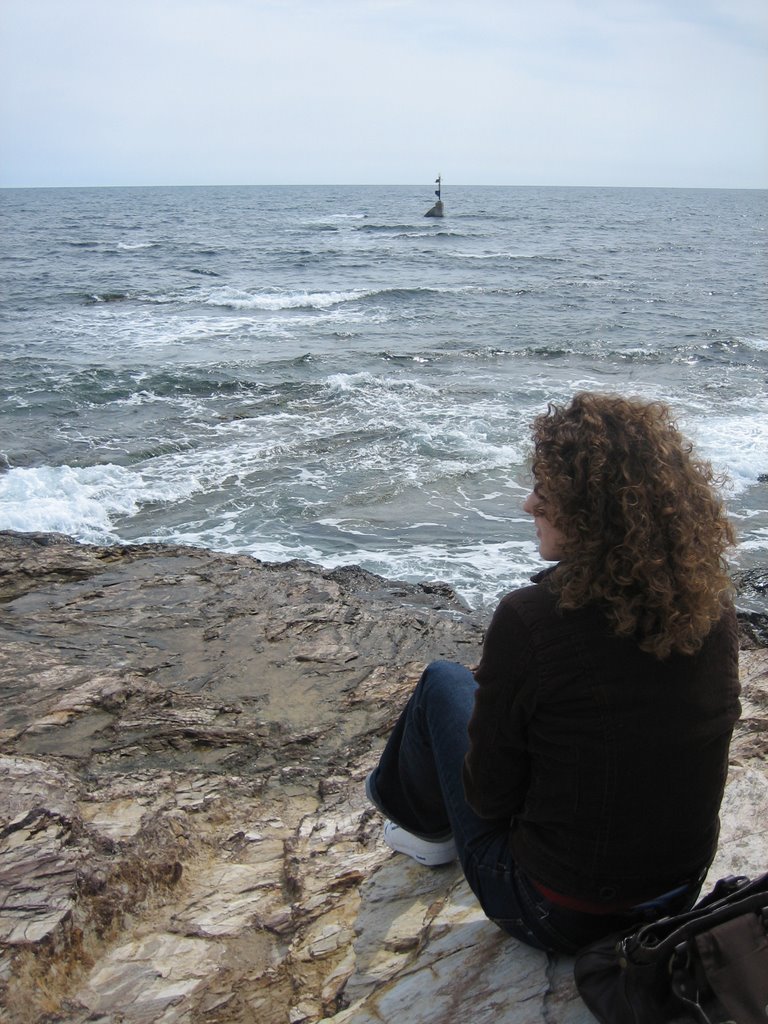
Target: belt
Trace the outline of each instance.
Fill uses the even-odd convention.
[[[663,910],[667,903],[682,895],[692,887],[692,883],[687,882],[659,896],[639,902],[635,899],[627,899],[620,901],[599,903],[578,898],[559,893],[534,880],[528,876],[528,880],[533,887],[550,902],[561,907],[583,913],[598,915],[621,913],[635,911]]]

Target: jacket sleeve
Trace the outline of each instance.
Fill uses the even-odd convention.
[[[496,610],[486,635],[481,661],[474,673],[478,685],[473,712],[469,724],[469,748],[464,762],[463,779],[466,798],[473,810],[484,819],[512,818],[523,808],[530,781],[530,763],[527,735],[535,697],[535,664],[529,632],[514,609],[514,593],[503,599]]]

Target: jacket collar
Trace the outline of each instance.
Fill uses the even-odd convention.
[[[544,581],[556,571],[560,564],[561,563],[556,564],[545,568],[532,575],[530,578],[533,583],[538,584]]]

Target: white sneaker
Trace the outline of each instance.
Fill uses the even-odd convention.
[[[434,842],[425,840],[409,832],[403,828],[390,821],[386,821],[384,827],[384,841],[393,850],[407,855],[421,864],[429,866],[435,866],[448,863],[458,858],[455,843],[452,837],[444,841]]]

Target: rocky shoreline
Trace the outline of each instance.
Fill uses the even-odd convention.
[[[568,958],[546,957],[506,937],[484,919],[455,866],[431,871],[390,853],[381,840],[381,819],[365,802],[363,780],[424,664],[436,656],[472,663],[478,654],[487,617],[471,612],[445,584],[404,585],[354,568],[327,571],[306,563],[265,564],[254,559],[174,546],[91,547],[59,535],[0,533],[0,1021],[20,1022],[211,1022],[367,1024],[372,1021],[585,1024],[591,1019],[574,990]],[[768,815],[768,658],[765,615],[754,607],[742,612],[744,711],[733,746],[720,849],[712,875],[765,870],[763,823]],[[745,582],[759,597],[761,576]]]

